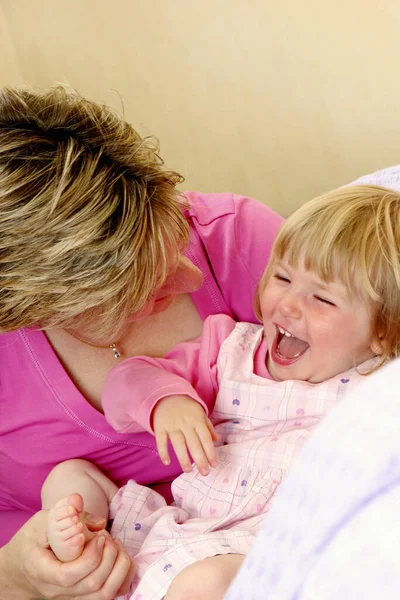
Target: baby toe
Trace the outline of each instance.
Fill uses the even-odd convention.
[[[78,528],[77,531],[81,531],[83,527],[80,520],[78,516],[74,516],[70,517],[67,517],[63,519],[59,519],[55,521],[55,525],[57,529],[57,530],[62,531],[73,528]]]

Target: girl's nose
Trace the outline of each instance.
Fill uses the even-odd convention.
[[[297,319],[301,318],[302,313],[301,308],[301,303],[300,299],[298,295],[291,292],[289,292],[281,298],[279,305],[279,309],[283,316],[292,318]]]

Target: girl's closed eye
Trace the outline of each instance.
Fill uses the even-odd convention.
[[[325,298],[319,296],[315,296],[316,300],[317,300],[322,303],[335,307],[336,305],[335,303]]]
[[[285,275],[277,272],[275,273],[274,273],[273,277],[279,281],[281,281],[285,282],[290,283],[290,279]]]

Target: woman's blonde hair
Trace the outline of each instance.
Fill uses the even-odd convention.
[[[128,315],[141,309],[154,291],[162,284],[170,267],[188,240],[188,226],[183,213],[184,203],[176,189],[176,184],[184,180],[179,174],[165,169],[153,140],[142,139],[136,131],[110,109],[87,100],[68,86],[58,85],[44,91],[11,87],[0,90],[0,331],[4,332],[28,326],[54,327],[66,326],[80,315],[90,321],[94,308],[97,316],[96,332],[111,336]]]
[[[321,196],[305,204],[289,217],[280,230],[273,246],[270,261],[261,279],[255,301],[256,314],[260,319],[260,297],[270,276],[272,264],[285,258],[290,264],[297,265],[299,259],[303,261],[306,269],[314,271],[322,279],[327,282],[337,278],[345,285],[351,294],[363,300],[370,310],[372,319],[372,335],[382,342],[382,363],[391,358],[400,356],[400,193],[376,186],[360,185],[341,188]]]

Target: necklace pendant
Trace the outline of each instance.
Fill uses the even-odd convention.
[[[111,344],[110,345],[111,350],[112,349],[114,356],[115,359],[119,359],[120,357],[121,356],[119,351],[117,350],[116,345],[117,344],[113,343]]]

